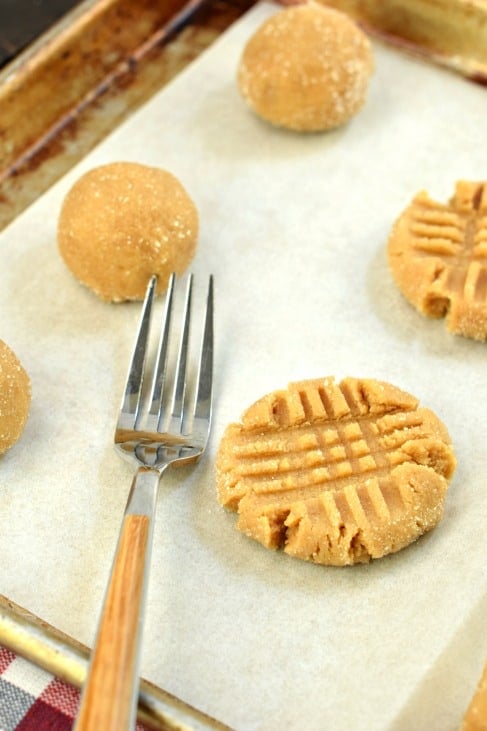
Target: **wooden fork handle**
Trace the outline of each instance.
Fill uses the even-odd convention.
[[[140,620],[144,602],[146,563],[150,547],[151,518],[147,515],[127,514],[124,518],[99,626],[96,644],[91,660],[90,669],[82,697],[75,731],[120,731],[131,728],[134,716],[134,684],[138,685],[137,673]]]

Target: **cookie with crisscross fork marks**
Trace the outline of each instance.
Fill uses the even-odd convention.
[[[368,561],[402,549],[438,523],[442,516],[445,494],[455,467],[455,458],[447,429],[431,410],[419,407],[417,399],[389,384],[373,380],[347,378],[338,384],[330,378],[291,383],[287,389],[266,395],[244,412],[240,423],[229,424],[222,438],[217,459],[217,487],[220,504],[239,512],[238,529],[270,548],[281,548],[292,556],[322,564],[345,565]]]
[[[432,200],[426,192],[419,193],[395,223],[389,237],[388,250],[390,267],[395,280],[403,295],[423,314],[439,318],[446,316],[446,325],[451,332],[479,340],[487,340],[487,183],[460,181],[456,184],[455,194],[447,206]]]

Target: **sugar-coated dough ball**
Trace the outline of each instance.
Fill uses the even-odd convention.
[[[238,86],[243,97],[256,114],[275,125],[303,132],[323,131],[343,124],[359,111],[366,99],[368,83],[373,69],[373,56],[369,40],[351,19],[341,12],[311,2],[306,4],[280,10],[263,24],[250,39],[244,49],[238,69]]]
[[[165,170],[131,162],[117,162],[98,167],[83,175],[68,192],[61,209],[58,225],[58,246],[64,261],[78,279],[104,300],[116,302],[143,299],[149,278],[154,274],[158,275],[158,291],[165,290],[171,272],[181,275],[194,257],[198,234],[198,214],[194,203],[183,186],[175,176]]]
[[[17,357],[4,342],[0,339],[0,454],[2,454],[12,446],[20,437],[24,429],[28,416],[31,398],[31,389],[29,377]]]

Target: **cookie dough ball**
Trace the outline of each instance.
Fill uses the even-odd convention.
[[[0,454],[2,454],[12,446],[20,437],[24,429],[28,416],[31,398],[31,391],[30,380],[25,370],[13,352],[4,342],[0,339]]]
[[[447,430],[433,412],[420,406],[416,398],[390,384],[369,379],[346,378],[339,383],[330,377],[289,384],[288,389],[269,393],[247,409],[238,423],[230,424],[222,437],[216,463],[218,500],[224,506],[239,513],[237,528],[269,548],[281,548],[290,555],[315,563],[340,566],[366,562],[400,550],[437,525],[442,516],[447,487],[455,468],[455,458]]]
[[[358,112],[365,102],[368,84],[373,68],[373,58],[370,43],[362,31],[344,13],[313,3],[280,10],[262,25],[246,44],[238,69],[238,86],[244,99],[257,115],[275,125],[302,132],[322,131],[339,126],[347,121]]]
[[[198,214],[195,205],[182,185],[175,176],[164,170],[135,163],[119,162],[99,167],[83,175],[67,194],[61,209],[58,225],[58,246],[64,261],[78,279],[104,300],[114,302],[143,299],[149,278],[154,274],[158,275],[158,291],[165,290],[171,272],[181,275],[194,257],[198,234]]]

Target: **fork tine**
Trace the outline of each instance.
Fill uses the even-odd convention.
[[[186,387],[186,371],[188,350],[191,309],[192,283],[194,277],[189,274],[183,316],[183,325],[178,354],[173,395],[170,412],[172,421],[178,421],[181,425],[183,414],[183,406]]]
[[[173,272],[170,277],[167,291],[157,355],[151,392],[151,402],[149,410],[149,415],[156,418],[156,429],[160,418],[162,407],[163,386],[166,373],[169,344],[169,333],[171,320],[173,296],[175,280],[175,275]]]
[[[157,280],[157,276],[153,276],[148,285],[141,315],[133,352],[131,359],[121,406],[120,414],[120,418],[129,416],[133,416],[134,424],[138,414],[141,402],[142,385],[146,360],[147,344],[149,334],[152,308]]]
[[[211,415],[212,395],[213,367],[213,276],[210,275],[208,288],[206,313],[203,337],[201,347],[200,361],[197,381],[195,402],[194,409],[194,417],[197,419],[209,420]]]

